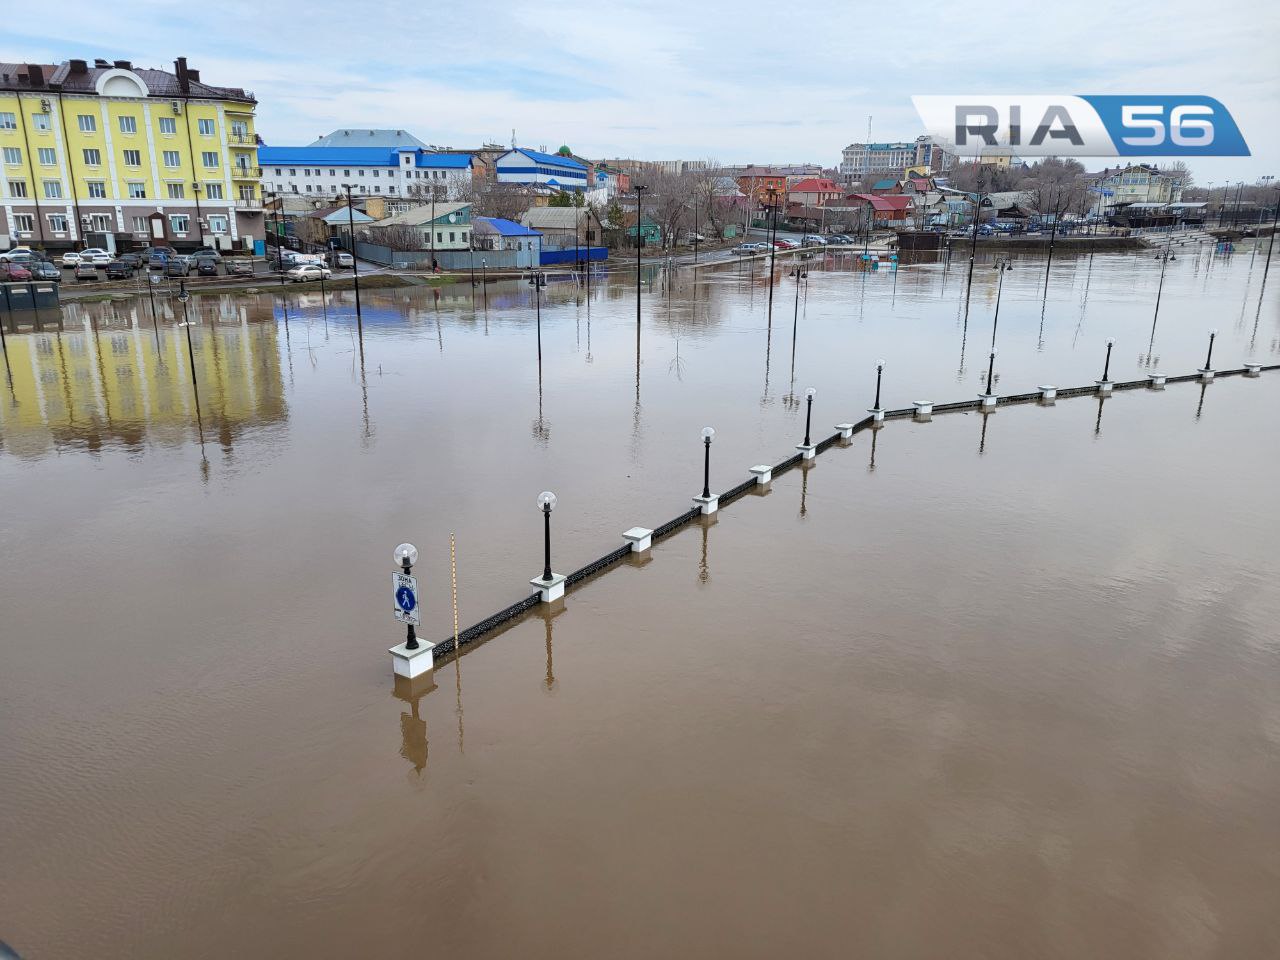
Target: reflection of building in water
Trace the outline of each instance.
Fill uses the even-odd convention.
[[[115,446],[137,449],[149,444],[181,444],[197,425],[184,332],[161,320],[158,338],[142,317],[139,324],[124,328],[87,325],[63,332],[50,331],[12,336],[8,339],[14,389],[0,397],[0,449],[20,458],[36,457],[63,444],[82,445],[92,450]],[[233,326],[193,327],[192,333],[204,428],[212,429],[228,451],[245,429],[283,421],[287,415],[275,324],[238,324]]]

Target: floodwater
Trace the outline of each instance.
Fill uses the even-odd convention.
[[[814,435],[870,406],[876,358],[886,359],[884,402],[967,399],[984,387],[997,273],[980,265],[965,324],[963,262],[865,274],[815,262],[795,313],[795,281],[779,280],[770,325],[761,265],[727,266],[699,282],[649,277],[637,361],[634,288],[625,273],[586,292],[553,280],[542,300],[541,377],[532,286],[506,282],[475,302],[468,287],[366,291],[362,345],[347,295],[291,295],[288,325],[266,295],[193,299],[190,329],[166,300],[153,331],[148,303],[69,306],[65,330],[8,335],[13,384],[0,407],[0,937],[29,957],[412,956],[731,956],[1266,957],[1280,950],[1274,891],[1280,887],[1280,742],[1277,373],[1091,399],[891,424],[840,448],[656,546],[649,562],[614,570],[570,593],[562,610],[527,617],[415,686],[393,685],[385,648],[400,639],[387,596],[392,546],[408,538],[420,547],[427,638],[451,631],[448,536],[456,533],[462,626],[526,594],[542,563],[537,492],[555,489],[554,567],[567,572],[614,547],[627,527],[663,523],[701,491],[701,426],[714,424],[712,488],[734,485],[753,463],[781,461],[803,437],[803,388],[815,385]],[[1043,260],[1021,259],[1002,276],[997,392],[1089,383],[1100,376],[1106,337],[1116,336],[1113,378],[1193,371],[1216,325],[1215,367],[1280,356],[1276,286],[1259,295],[1263,258],[1188,252],[1168,264],[1154,338],[1150,329],[1160,266],[1148,253],[1057,259],[1043,300]],[[192,332],[201,414],[191,396],[186,332]]]

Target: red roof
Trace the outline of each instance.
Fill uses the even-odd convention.
[[[870,194],[852,194],[846,199],[855,199],[870,203],[873,209],[877,211],[887,212],[905,210],[911,203],[911,198],[904,195],[881,196]]]
[[[829,178],[807,178],[798,182],[791,188],[792,192],[810,193],[833,192],[839,192],[839,187]]]

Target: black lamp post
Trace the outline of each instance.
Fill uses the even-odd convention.
[[[180,282],[180,288],[178,299],[183,309],[183,325],[186,330],[186,335],[193,388],[198,412],[199,408],[198,391],[190,324],[187,305],[190,295],[186,288],[185,279]]]
[[[1006,258],[1001,258],[996,261],[995,268],[999,273],[997,292],[997,297],[993,321],[992,347],[995,348],[997,326],[1002,293],[1003,273],[1012,270],[1011,264]]]
[[[1109,365],[1113,347],[1115,343],[1115,338],[1108,338],[1107,343],[1106,357],[1105,361],[1102,382],[1109,382]]]
[[[705,499],[710,499],[709,480],[709,468],[710,448],[715,432],[713,427],[708,426],[703,428],[701,434],[704,444],[704,485],[702,496]]]
[[[358,259],[354,234],[353,198],[350,183],[344,185],[346,190],[348,211],[350,252],[352,256],[353,281],[357,318],[358,332],[362,345],[362,315],[358,274]]]
[[[488,298],[487,293],[487,258],[482,258],[482,283],[485,307],[487,311],[487,302]]]
[[[1217,333],[1216,328],[1209,331],[1209,338],[1208,351],[1204,368],[1206,371],[1211,370],[1211,361],[1214,343]]]
[[[544,520],[544,569],[542,577],[544,582],[551,583],[553,576],[551,566],[551,550],[550,527],[551,513],[557,502],[557,497],[553,492],[545,491],[537,497],[537,502],[543,514]]]
[[[410,576],[412,568],[418,557],[418,549],[411,543],[402,543],[396,547],[393,556],[401,568],[402,573],[406,576]],[[419,646],[413,624],[409,623],[407,627],[407,634],[405,648],[409,650],[419,649]]]
[[[993,372],[994,362],[997,352],[997,348],[992,345],[989,355],[989,365],[986,383],[986,394],[991,397],[992,394]]]
[[[635,185],[635,190],[637,202],[636,221],[636,289],[637,293],[636,308],[637,328],[639,329],[641,318],[641,251],[643,243],[642,230],[643,204],[642,206],[643,193],[648,187],[644,185]]]
[[[881,388],[882,376],[885,361],[882,359],[877,361],[877,372],[875,398],[873,408],[877,410],[880,409]]]
[[[805,390],[806,396],[806,421],[804,441],[803,442],[806,447],[811,446],[810,436],[811,426],[811,417],[813,400],[816,393],[816,388],[810,387]]]

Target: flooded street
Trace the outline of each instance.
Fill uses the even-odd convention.
[[[721,491],[790,454],[804,436],[804,388],[815,386],[814,434],[865,415],[883,357],[885,406],[971,399],[984,388],[999,273],[980,261],[966,318],[965,259],[862,273],[847,258],[813,262],[799,293],[780,262],[770,320],[765,265],[751,262],[673,278],[649,269],[638,337],[633,275],[549,283],[538,315],[527,283],[365,290],[362,341],[349,294],[290,293],[288,319],[268,294],[192,299],[198,417],[179,304],[120,303],[67,305],[65,329],[8,335],[13,388],[0,396],[0,937],[30,957],[468,956],[1267,957],[1280,953],[1280,759],[1280,517],[1275,508],[1280,373],[976,413],[888,423],[657,545],[650,560],[619,567],[436,669],[430,690],[393,685],[386,648],[401,639],[386,594],[394,544],[417,543],[427,640],[451,633],[448,534],[456,534],[463,627],[526,594],[542,563],[537,492],[554,489],[553,559],[566,572],[621,544],[621,531],[674,517],[702,487],[701,427],[715,425],[710,487]],[[1151,251],[1055,259],[1045,295],[1044,259],[1019,257],[1005,277],[996,336],[998,394],[1093,383],[1114,336],[1113,379],[1188,374],[1203,364],[1210,326],[1219,370],[1280,358],[1276,276],[1260,297],[1263,260],[1244,245],[1230,258],[1188,248],[1169,264],[1153,329],[1160,265]]]

